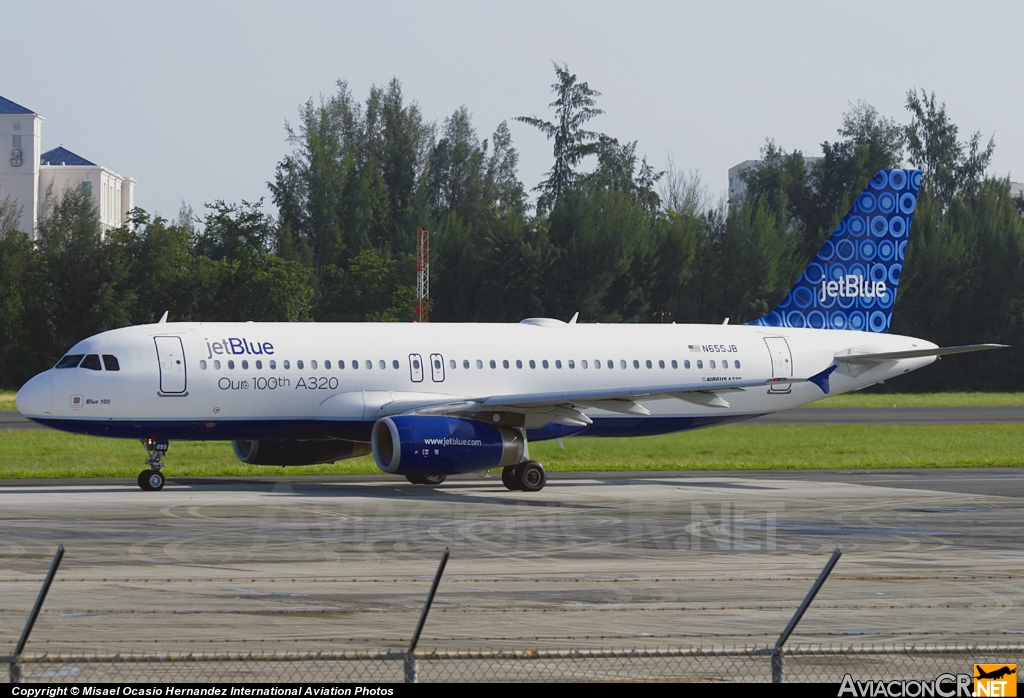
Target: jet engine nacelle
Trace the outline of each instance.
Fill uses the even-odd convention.
[[[366,455],[371,451],[368,443],[339,440],[237,440],[232,442],[234,453],[242,461],[250,464],[263,465],[293,466],[332,463],[336,461]]]
[[[445,416],[426,416],[409,415],[382,418],[373,426],[371,444],[374,458],[378,466],[387,473],[410,475],[444,475],[482,471],[521,463],[525,453],[525,438],[519,430],[478,421]]]

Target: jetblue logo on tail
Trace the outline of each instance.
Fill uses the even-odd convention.
[[[923,173],[916,170],[882,170],[874,177],[783,301],[767,316],[748,324],[777,327],[797,327],[885,332],[889,329],[910,227]]]

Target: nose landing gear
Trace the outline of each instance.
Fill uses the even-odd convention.
[[[137,478],[137,482],[140,488],[145,491],[159,491],[164,487],[165,479],[160,471],[163,467],[162,456],[167,452],[169,445],[168,440],[159,440],[150,438],[142,441],[150,455],[145,462],[151,469],[142,471]]]

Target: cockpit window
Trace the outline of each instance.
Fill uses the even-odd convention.
[[[98,355],[91,354],[86,356],[79,367],[91,370],[98,371],[102,370],[100,359]]]
[[[78,354],[70,354],[63,357],[54,367],[58,369],[71,368],[76,368],[84,357],[84,355]]]
[[[111,355],[102,355],[104,366],[107,371],[119,371],[119,364],[118,360],[115,356]]]

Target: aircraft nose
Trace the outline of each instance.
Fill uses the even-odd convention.
[[[27,417],[48,415],[52,413],[53,397],[52,377],[47,373],[42,373],[29,380],[18,392],[16,396],[16,406],[19,412]]]

